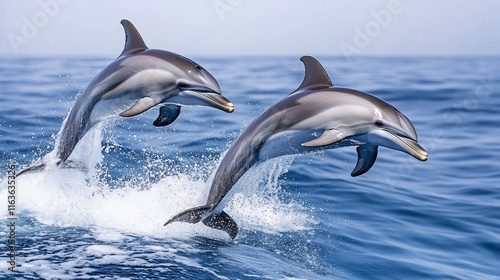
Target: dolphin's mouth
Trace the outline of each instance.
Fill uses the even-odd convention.
[[[234,104],[232,103],[226,98],[220,94],[215,92],[204,92],[189,90],[182,90],[179,95],[172,97],[165,101],[165,103],[169,103],[176,104],[182,106],[201,106],[210,107],[224,111],[230,113],[234,111]]]
[[[421,161],[426,161],[428,158],[428,154],[423,147],[422,147],[415,141],[411,139],[404,137],[399,136],[395,134],[393,134],[399,141],[402,145],[406,152],[417,159]]]
[[[229,101],[228,99],[221,95],[216,93],[202,92],[192,92],[193,94],[207,102],[212,107],[217,108],[221,110],[226,112],[231,113],[234,111],[234,104]]]
[[[178,101],[182,105],[191,105],[206,106],[215,108],[230,113],[234,112],[234,104],[229,101],[228,99],[221,95],[221,91],[217,83],[214,81],[213,85],[201,84],[203,85],[192,84],[184,82],[180,82],[178,86],[179,87],[180,95],[170,99],[172,101]]]

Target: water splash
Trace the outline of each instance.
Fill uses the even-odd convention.
[[[164,222],[177,213],[186,209],[204,204],[209,191],[211,179],[215,171],[212,162],[191,167],[176,167],[177,173],[165,175],[161,171],[165,162],[154,158],[146,162],[148,172],[131,181],[110,180],[102,167],[103,159],[101,141],[101,126],[88,133],[77,147],[70,158],[74,163],[72,168],[62,168],[50,164],[43,172],[27,174],[17,179],[18,210],[46,225],[65,227],[80,227],[112,230],[110,235],[119,237],[121,233],[157,237],[187,238],[199,235],[226,238],[225,234],[207,227],[200,223],[196,225],[178,223],[164,227]],[[280,158],[263,163],[248,171],[235,187],[234,196],[225,209],[240,225],[241,229],[269,233],[304,230],[308,227],[310,218],[305,207],[296,202],[286,202],[280,185],[279,176],[287,171],[294,159],[294,156]],[[6,197],[6,189],[2,189],[0,195]],[[155,181],[148,178],[152,176],[160,179]],[[207,172],[213,173],[207,177]]]
[[[289,155],[269,160],[258,165],[248,171],[240,179],[236,186],[237,190],[232,199],[227,206],[227,211],[235,219],[240,222],[240,226],[245,229],[275,234],[290,231],[294,231],[307,230],[313,221],[310,214],[307,210],[301,203],[294,201],[290,201],[286,202],[286,192],[281,188],[279,177],[288,171],[288,169],[298,155]]]

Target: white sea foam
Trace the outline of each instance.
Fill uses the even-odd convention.
[[[104,241],[116,241],[127,238],[127,234],[155,237],[164,237],[187,238],[198,235],[227,238],[226,233],[206,227],[202,224],[174,223],[164,227],[165,222],[180,211],[204,204],[210,187],[210,179],[206,182],[202,179],[208,176],[192,176],[192,173],[171,175],[154,174],[164,178],[152,184],[149,180],[143,180],[142,186],[136,184],[142,180],[135,180],[118,187],[110,185],[94,172],[102,158],[101,151],[101,138],[100,129],[92,132],[74,152],[73,158],[83,158],[84,168],[61,168],[50,165],[42,172],[23,175],[17,181],[17,210],[27,214],[43,224],[66,227],[72,226],[92,228],[96,239]],[[283,194],[277,176],[287,171],[288,166],[293,162],[293,157],[285,157],[264,163],[252,169],[243,176],[237,185],[233,197],[225,209],[236,221],[242,229],[275,233],[308,229],[310,217],[307,210],[300,203],[286,202],[282,199]],[[6,209],[6,199],[1,199],[0,209]],[[191,172],[206,172],[201,165]],[[7,197],[5,186],[0,192],[0,197]]]
[[[302,204],[293,201],[285,202],[283,198],[284,194],[279,182],[278,177],[288,171],[289,167],[297,156],[286,156],[277,159],[273,159],[263,163],[250,170],[241,178],[236,187],[237,189],[234,195],[227,205],[227,212],[231,214],[235,220],[237,220],[242,228],[270,233],[278,233],[292,231],[305,230],[311,225],[312,221],[311,217]]]

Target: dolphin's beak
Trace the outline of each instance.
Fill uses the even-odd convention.
[[[402,151],[408,154],[421,161],[426,161],[428,158],[428,154],[423,147],[422,147],[415,141],[411,139],[393,134],[389,132],[393,137],[394,141],[393,141],[400,149]]]
[[[381,129],[370,132],[368,136],[368,143],[374,145],[386,147],[392,149],[401,151],[406,153],[421,161],[426,161],[428,158],[428,154],[423,147],[418,144],[418,142],[410,138],[411,136],[406,134],[399,131],[394,131],[387,129]]]
[[[183,95],[191,101],[183,100],[184,105],[195,105],[212,107],[230,113],[234,111],[234,104],[229,101],[228,99],[221,95],[219,86],[216,83],[212,86],[202,85],[182,84],[179,88]]]
[[[368,133],[367,143],[373,145],[380,146],[399,151],[404,152],[421,161],[426,161],[429,157],[427,153],[418,142],[413,139],[409,138],[410,136],[405,133],[402,133],[399,131],[391,129],[377,129]]]
[[[217,81],[209,72],[204,69],[199,71],[202,82],[202,84],[196,84],[187,85],[187,89],[193,92],[201,101],[205,102],[205,106],[213,107],[214,108],[219,109],[228,113],[232,113],[234,110],[234,104],[232,103],[226,98],[222,96],[220,87]]]
[[[228,99],[221,95],[216,93],[200,92],[191,92],[191,94],[195,95],[199,98],[206,102],[208,106],[219,109],[226,112],[231,113],[234,111],[234,104],[229,101]]]

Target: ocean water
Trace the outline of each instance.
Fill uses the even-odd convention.
[[[319,57],[335,85],[355,88],[377,95],[403,112],[415,125],[421,145],[430,153],[428,162],[420,162],[403,153],[381,147],[376,165],[366,174],[355,178],[349,176],[357,160],[354,146],[321,153],[284,157],[262,163],[250,170],[235,187],[236,191],[226,210],[240,226],[240,234],[232,241],[226,234],[199,224],[177,223],[164,227],[163,223],[181,210],[203,204],[220,157],[250,122],[266,109],[298,87],[303,77],[303,67],[298,57],[193,57],[217,78],[225,96],[235,104],[235,112],[231,114],[209,108],[184,108],[176,122],[160,129],[152,126],[158,110],[153,110],[133,118],[113,120],[92,131],[72,155],[85,161],[83,166],[63,169],[52,168],[18,178],[16,182],[16,272],[8,271],[9,235],[7,205],[7,168],[12,162],[18,170],[40,160],[53,149],[60,128],[79,91],[114,58],[8,58],[0,59],[0,157],[2,164],[0,179],[0,278],[35,279],[340,279],[500,279],[500,58],[434,58],[390,57],[346,59],[342,57]]]

